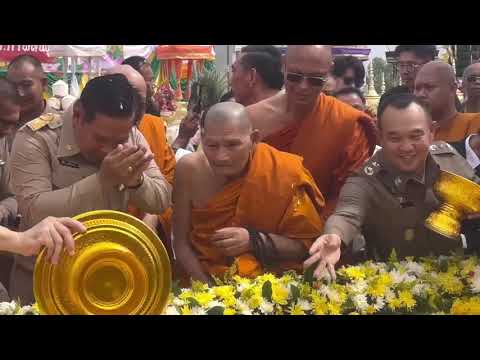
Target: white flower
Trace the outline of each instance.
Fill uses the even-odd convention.
[[[354,304],[359,312],[364,312],[369,305],[370,304],[368,304],[366,296],[362,294],[357,294],[359,295],[355,295],[352,299]]]
[[[388,288],[385,293],[385,298],[389,303],[392,299],[396,298],[396,296],[394,292],[389,288]]]
[[[416,296],[423,296],[426,292],[428,288],[428,285],[421,283],[417,283],[412,289],[412,294]]]
[[[405,263],[405,267],[407,271],[407,272],[415,274],[416,276],[420,276],[425,272],[424,267],[420,264],[416,262],[410,261],[409,261]]]
[[[24,315],[28,313],[32,314],[33,312],[33,307],[31,305],[27,305],[20,308],[16,315]]]
[[[180,314],[177,310],[175,306],[168,306],[166,310],[166,315],[180,315]]]
[[[380,297],[378,299],[377,297],[375,304],[373,305],[376,311],[380,311],[384,308],[385,304],[384,298]]]
[[[401,283],[406,283],[415,281],[417,279],[413,276],[407,274],[409,273],[402,273],[395,269],[390,272],[391,277],[393,282],[393,284],[397,285]]]
[[[182,306],[185,304],[185,301],[177,297],[175,297],[172,302],[173,304],[173,305],[181,307]]]
[[[480,271],[479,273],[475,273],[475,274],[471,281],[471,289],[473,293],[480,293]]]
[[[361,279],[348,285],[349,289],[350,287],[351,292],[359,294],[364,293],[365,291],[368,287],[368,285],[366,281],[362,279]]]
[[[205,310],[206,309],[204,309],[200,307],[196,306],[191,309],[191,315],[205,315],[207,314]]]
[[[260,309],[263,314],[269,314],[273,312],[274,310],[273,304],[270,302],[266,301],[262,301],[262,302],[260,305]]]
[[[212,308],[216,307],[217,306],[221,307],[225,307],[225,306],[222,302],[215,300],[212,301],[207,304],[207,308],[211,309]]]
[[[13,315],[15,312],[16,307],[16,303],[13,301],[9,302],[4,302],[0,303],[0,315]]]
[[[308,311],[312,309],[312,307],[308,300],[301,299],[297,301],[297,305],[304,311]]]
[[[326,297],[331,301],[336,302],[340,302],[340,297],[337,291],[330,287],[325,285],[322,285],[319,289],[318,291],[325,297]],[[363,286],[362,283],[361,286]]]
[[[252,315],[252,312],[248,305],[243,301],[241,300],[237,300],[236,305],[237,311],[238,309],[239,314],[244,315]]]

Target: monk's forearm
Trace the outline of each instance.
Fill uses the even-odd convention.
[[[187,245],[181,244],[176,245],[178,246],[174,246],[175,250],[175,254],[180,264],[183,268],[193,280],[195,280],[210,284],[212,281],[211,277],[204,271],[196,255],[191,247]]]
[[[269,234],[272,239],[276,249],[279,260],[284,260],[303,261],[308,254],[308,250],[305,246],[302,241],[288,238],[283,236],[273,234]]]

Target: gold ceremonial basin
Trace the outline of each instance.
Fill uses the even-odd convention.
[[[101,210],[89,212],[76,216],[75,219],[83,223],[88,230],[82,234],[75,234],[75,256],[64,254],[57,265],[52,265],[46,258],[45,250],[41,252],[36,261],[34,272],[34,294],[41,314],[67,314],[132,315],[161,314],[166,306],[171,287],[171,269],[169,259],[163,243],[147,225],[133,216],[118,211]]]
[[[446,171],[441,171],[440,177],[434,185],[433,189],[435,194],[442,203],[439,209],[431,214],[425,221],[425,225],[430,229],[449,238],[458,239],[460,235],[461,223],[469,214],[480,213],[480,186],[470,180]]]

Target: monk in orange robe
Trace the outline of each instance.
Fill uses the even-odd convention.
[[[478,133],[480,129],[480,113],[459,113],[456,108],[455,103],[457,88],[456,76],[452,67],[441,61],[433,61],[424,65],[418,72],[415,82],[415,95],[419,97],[422,101],[428,104],[432,113],[432,117],[436,124],[435,140],[454,142],[464,139],[469,135],[474,133]]]
[[[323,221],[320,214],[324,205],[324,200],[311,175],[302,165],[302,159],[295,155],[279,151],[266,144],[257,144],[259,131],[253,130],[244,107],[239,103],[225,102],[213,106],[208,112],[202,130],[202,151],[182,157],[177,166],[173,197],[174,206],[173,227],[175,255],[190,278],[211,283],[211,275],[219,277],[234,264],[240,276],[253,277],[266,271],[279,272],[295,269],[300,271],[310,245],[322,233]]]
[[[280,150],[300,155],[304,158],[304,165],[310,171],[326,201],[326,208],[323,215],[326,219],[334,210],[339,192],[349,175],[361,166],[373,153],[376,143],[376,130],[373,120],[366,114],[334,98],[321,93],[332,64],[331,47],[319,45],[309,46],[289,46],[287,50],[285,76],[285,91],[246,108],[254,127],[259,130],[262,141]]]

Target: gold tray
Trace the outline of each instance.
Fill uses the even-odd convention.
[[[87,231],[82,234],[75,234],[75,256],[64,254],[57,265],[52,265],[46,258],[44,249],[37,258],[34,271],[34,294],[40,313],[56,315],[65,314],[130,315],[161,314],[166,306],[171,287],[171,267],[167,252],[161,241],[149,227],[137,218],[121,212],[106,210],[86,212],[73,218],[86,225]]]

